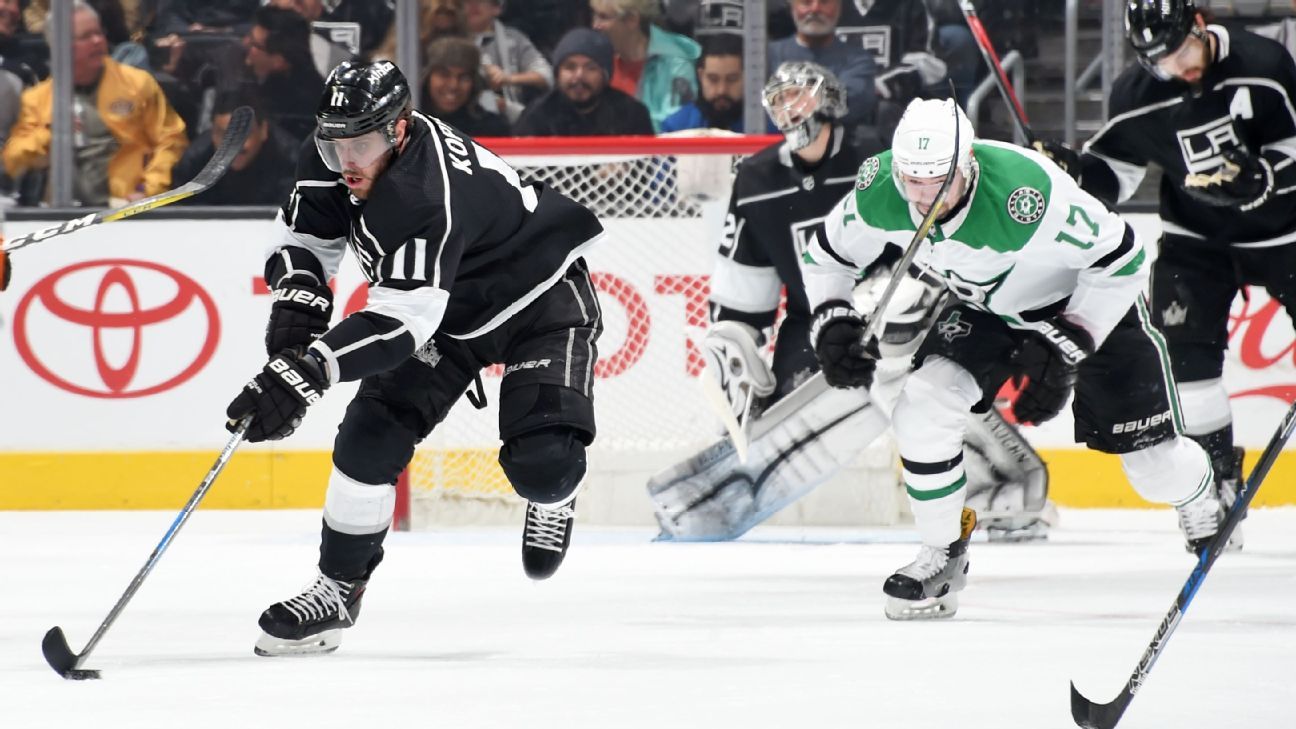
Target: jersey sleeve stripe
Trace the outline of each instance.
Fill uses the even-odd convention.
[[[777,309],[781,280],[777,271],[773,266],[753,266],[740,263],[727,258],[719,258],[716,264],[711,283],[711,301],[731,309],[748,313],[761,313]]]
[[[435,146],[440,165],[444,198],[443,203],[445,218],[444,232],[434,258],[434,270],[431,285],[441,288],[441,263],[440,259],[446,250],[453,225],[453,208],[451,202],[451,188],[449,179],[445,149],[442,142],[440,132],[427,118],[416,112],[412,116],[424,124],[429,130],[430,136]]]
[[[1093,263],[1089,268],[1101,269],[1105,269],[1127,256],[1135,248],[1135,238],[1132,228],[1126,222],[1123,236],[1120,242],[1116,248]]]
[[[772,199],[796,193],[799,188],[792,187],[739,199],[734,206],[741,206],[756,202]]]
[[[1251,85],[1267,87],[1277,92],[1281,97],[1284,105],[1294,126],[1296,126],[1296,111],[1286,89],[1279,83],[1270,79],[1255,77],[1235,77],[1219,82],[1213,89],[1217,91],[1225,86],[1244,86]]]

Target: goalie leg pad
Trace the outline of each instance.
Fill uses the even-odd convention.
[[[655,475],[647,485],[662,532],[660,539],[688,541],[715,541],[735,539],[777,511],[813,490],[850,461],[888,427],[888,420],[863,390],[842,390],[829,387],[821,374],[814,377],[769,409],[753,423],[749,460],[741,464],[731,442],[726,437],[685,461]]]
[[[991,541],[1026,541],[1046,538],[1050,528],[1057,523],[1057,509],[1048,499],[1048,474],[1044,462],[1015,427],[1002,418],[997,410],[992,409],[982,415],[974,413],[969,417],[964,446],[964,465],[967,482],[966,504],[978,512],[978,528],[983,528]]]

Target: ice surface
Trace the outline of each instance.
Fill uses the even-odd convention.
[[[269,660],[252,655],[258,613],[271,602],[288,597],[310,581],[317,548],[319,513],[198,511],[87,664],[105,675],[101,682],[64,682],[45,665],[39,649],[42,633],[57,623],[79,651],[165,531],[174,513],[0,513],[0,555],[5,587],[0,605],[0,728],[122,727],[320,728],[325,727],[713,728],[806,727],[988,729],[1070,727],[1068,680],[1097,702],[1111,699],[1128,676],[1191,568],[1168,510],[1139,512],[1067,511],[1049,543],[1030,545],[973,544],[971,581],[956,619],[940,622],[894,624],[883,617],[881,582],[916,553],[912,532],[766,528],[730,545],[651,544],[648,531],[580,528],[566,564],[553,580],[533,585],[521,573],[518,528],[393,535],[356,626],[335,655]],[[1258,511],[1246,522],[1247,550],[1220,559],[1123,722],[1121,728],[1296,727],[1296,509]]]

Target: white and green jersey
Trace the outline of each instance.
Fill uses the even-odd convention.
[[[973,144],[974,171],[972,187],[952,218],[934,225],[916,253],[915,264],[940,280],[961,300],[992,313],[1014,328],[1027,329],[1047,312],[1060,313],[1087,329],[1099,345],[1144,290],[1150,273],[1143,246],[1126,223],[1044,157],[1021,147],[980,139]],[[803,255],[802,270],[811,309],[830,299],[849,300],[858,274],[882,254],[888,243],[906,248],[924,217],[900,195],[892,178],[890,150],[864,161],[853,189],[826,219],[826,237],[811,241]]]

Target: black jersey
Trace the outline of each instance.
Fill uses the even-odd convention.
[[[1127,69],[1115,80],[1110,101],[1111,118],[1084,146],[1081,183],[1085,189],[1110,203],[1130,197],[1151,162],[1165,171],[1160,188],[1160,211],[1163,228],[1168,233],[1231,243],[1277,244],[1296,240],[1296,152],[1296,64],[1281,44],[1243,30],[1211,25],[1206,29],[1218,39],[1218,57],[1208,66],[1196,95],[1180,80],[1161,81],[1137,64]],[[1184,178],[1191,173],[1213,173],[1222,166],[1222,150],[1238,147],[1263,156],[1274,168],[1274,191],[1269,201],[1250,211],[1204,205],[1183,191]]]
[[[396,366],[439,330],[465,340],[493,330],[552,286],[584,251],[602,237],[602,227],[592,212],[542,184],[521,181],[516,171],[463,133],[436,118],[414,112],[404,148],[374,184],[366,201],[353,198],[337,173],[329,171],[310,141],[302,148],[295,187],[278,219],[287,229],[275,252],[286,246],[309,249],[321,262],[328,276],[334,276],[346,247],[351,249],[370,285],[367,305],[328,331],[313,347],[329,361],[333,380],[353,380]]]
[[[825,235],[824,221],[829,212],[851,190],[865,155],[843,143],[843,129],[835,126],[825,158],[811,170],[782,143],[765,149],[740,163],[731,196],[717,263],[710,285],[713,320],[738,320],[760,329],[774,325],[782,285],[787,285],[787,316],[809,318],[809,307],[798,262],[812,236],[822,240]]]
[[[838,25],[835,32],[838,38],[854,47],[861,47],[873,54],[880,70],[900,63],[905,53],[930,53],[931,22],[924,3],[906,0],[844,0]]]

